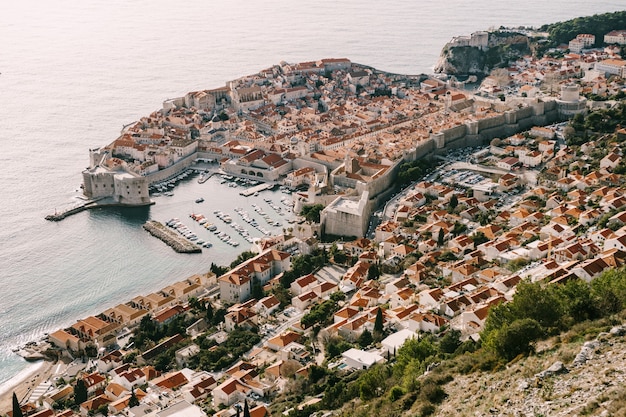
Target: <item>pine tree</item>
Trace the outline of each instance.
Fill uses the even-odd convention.
[[[23,415],[19,402],[15,393],[14,391],[13,394],[13,402],[12,413],[13,417],[23,417]]]
[[[443,246],[444,242],[444,231],[442,227],[441,229],[440,227],[437,241],[437,245],[439,246]]]
[[[244,401],[244,406],[243,417],[250,417],[250,413],[248,403],[246,398]]]

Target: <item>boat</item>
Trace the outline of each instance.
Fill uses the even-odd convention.
[[[197,199],[196,198],[195,203],[200,203],[204,202],[204,198],[201,197]]]

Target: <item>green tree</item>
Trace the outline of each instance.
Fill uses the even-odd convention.
[[[108,406],[107,404],[103,404],[98,407],[97,412],[105,416],[108,416],[109,412]]]
[[[133,387],[131,392],[131,396],[129,400],[129,404],[128,405],[130,408],[135,407],[140,405],[140,403],[135,393],[134,387]]]
[[[16,392],[13,392],[12,405],[12,416],[15,417],[23,417],[23,415],[19,402],[15,393]]]
[[[509,325],[505,325],[497,331],[492,333],[485,343],[490,348],[501,357],[510,360],[521,354],[529,354],[534,350],[533,346],[533,342],[540,338],[543,334],[542,328],[536,320],[528,318],[516,320]]]
[[[231,261],[230,268],[232,269],[236,267],[242,263],[256,256],[257,254],[253,252],[249,251],[245,251],[241,253],[240,253],[236,259],[232,262]]]
[[[490,240],[487,238],[483,232],[479,231],[477,232],[470,236],[470,238],[473,242],[475,246],[477,246]]]
[[[440,352],[450,354],[455,352],[457,348],[461,345],[460,336],[461,338],[461,331],[454,329],[449,329],[441,339],[439,343],[439,348]]]
[[[248,403],[246,398],[244,401],[244,404],[243,417],[250,417],[250,413]]]
[[[382,308],[379,307],[377,311],[375,320],[374,325],[374,334],[376,334],[379,338],[382,334],[383,330],[383,313]]]
[[[412,361],[421,368],[424,361],[428,358],[435,355],[437,353],[437,349],[433,343],[431,337],[422,337],[420,338],[412,338],[407,340],[398,351],[396,355],[396,368],[393,372],[397,372],[401,375],[404,374],[405,369]]]
[[[373,337],[371,333],[368,329],[364,329],[363,331],[357,340],[357,344],[358,343],[360,347],[364,348],[368,346],[373,343]]]
[[[212,262],[210,267],[210,271],[214,273],[215,275],[219,277],[219,276],[223,275],[228,272],[228,268],[223,266],[220,266]]]
[[[88,396],[87,388],[82,378],[76,379],[76,383],[74,387],[74,403],[78,406],[87,400]]]
[[[439,246],[443,246],[444,242],[444,236],[445,234],[443,228],[440,228],[438,233],[437,244]]]
[[[314,205],[304,205],[300,213],[308,221],[314,223],[320,223],[320,212],[324,209],[324,205],[320,204],[316,204]]]
[[[371,280],[377,280],[380,276],[380,269],[378,265],[376,264],[372,264],[368,269],[368,279]]]
[[[462,233],[463,233],[467,230],[467,226],[457,221],[454,224],[454,226],[452,232],[453,236],[458,236]]]
[[[449,201],[448,210],[449,212],[453,212],[454,210],[458,205],[458,198],[456,194],[453,194]]]
[[[359,376],[357,382],[359,386],[359,395],[362,400],[369,400],[378,396],[384,393],[387,380],[390,375],[389,367],[383,364],[376,364]]]

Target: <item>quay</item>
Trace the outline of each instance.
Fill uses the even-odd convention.
[[[58,222],[70,216],[89,209],[114,206],[117,207],[128,207],[129,205],[121,204],[110,197],[99,197],[101,198],[87,200],[74,206],[60,211],[56,211],[52,214],[46,216],[45,220]],[[147,205],[152,205],[155,203],[151,201]]]
[[[94,207],[98,207],[98,201],[102,199],[96,200],[90,200],[83,202],[76,206],[63,210],[59,212],[55,210],[55,214],[47,215],[44,220],[53,221],[60,221],[71,215],[76,214],[83,211]]]
[[[200,184],[202,184],[207,181],[212,177],[215,175],[219,174],[219,172],[212,172],[210,173],[205,173],[199,178],[197,182]]]
[[[274,184],[270,183],[262,183],[262,184],[242,190],[239,194],[247,197],[254,194],[254,193],[270,189],[274,187]]]
[[[195,244],[180,236],[157,221],[151,220],[143,224],[143,228],[151,234],[165,243],[177,252],[180,253],[201,253],[202,249]]]

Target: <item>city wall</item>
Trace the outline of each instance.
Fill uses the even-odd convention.
[[[393,192],[400,165],[404,162],[411,162],[417,160],[447,153],[451,149],[484,145],[496,137],[507,137],[529,129],[533,126],[542,126],[561,120],[556,101],[534,103],[529,106],[511,110],[495,116],[465,123],[437,133],[433,133],[430,139],[418,143],[415,149],[407,153],[402,160],[395,163],[384,175],[369,183],[356,182],[356,190],[360,193],[368,192],[370,197],[367,205],[363,206],[362,216],[367,220],[363,224],[367,225],[367,222],[380,203],[388,199]],[[329,234],[331,229],[336,232],[346,228],[338,223],[351,224],[355,229],[346,229],[354,231],[361,223],[353,219],[331,216],[326,216],[323,230]]]

